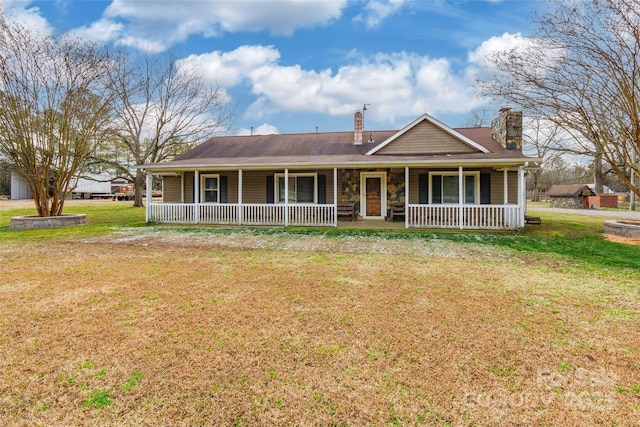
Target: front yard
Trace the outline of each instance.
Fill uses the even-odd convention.
[[[600,235],[603,220],[541,213],[543,224],[520,234],[466,234],[405,231],[228,229],[142,225],[145,211],[114,202],[66,209],[88,214],[89,226],[74,229],[16,232],[6,228],[15,210],[0,210],[0,424],[5,425],[339,425],[637,425],[640,420],[640,247],[607,242]]]

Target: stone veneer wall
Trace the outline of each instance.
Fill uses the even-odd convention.
[[[351,201],[356,202],[356,210],[360,212],[360,172],[387,172],[387,209],[391,202],[405,202],[405,190],[404,169],[368,169],[364,170],[358,169],[344,169],[339,172],[339,181],[341,185],[338,196],[338,201]]]
[[[48,217],[28,216],[12,217],[10,221],[10,229],[19,229],[17,230],[55,228],[67,226],[84,225],[87,223],[85,214],[68,214],[70,215],[54,216]]]
[[[581,209],[585,207],[583,204],[583,197],[581,196],[579,197],[549,197],[551,207],[561,208],[576,209]]]

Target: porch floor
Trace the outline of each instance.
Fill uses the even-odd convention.
[[[355,221],[351,221],[345,220],[343,221],[339,220],[337,224],[337,228],[344,229],[363,229],[386,230],[396,230],[405,229],[405,224],[404,220],[398,221],[393,222],[380,219],[359,219]]]

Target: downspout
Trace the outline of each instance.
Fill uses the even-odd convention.
[[[405,167],[405,206],[404,210],[405,214],[405,228],[408,229],[409,227],[409,166]]]
[[[463,178],[463,167],[459,165],[459,208],[458,217],[459,227],[461,231],[464,227],[463,226],[463,206],[464,196],[463,192],[464,188],[463,183],[464,185]]]
[[[199,172],[197,169],[194,174],[194,196],[193,194],[194,200],[194,218],[193,220],[196,225],[199,222],[200,210],[199,204],[200,202],[200,177]]]
[[[334,167],[333,175],[334,185],[333,193],[334,197],[333,196],[334,212],[334,226],[337,227],[338,216],[337,207],[338,198],[337,191],[337,168]]]

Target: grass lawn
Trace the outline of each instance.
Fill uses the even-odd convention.
[[[0,425],[26,425],[332,425],[336,426],[597,425],[637,426],[640,421],[640,247],[608,242],[601,235],[603,219],[541,213],[542,223],[515,234],[324,230],[240,229],[144,226],[144,210],[131,208],[129,203],[109,202],[70,205],[65,212],[87,213],[89,225],[65,229],[19,232],[8,229],[10,216],[33,213],[33,209],[0,208]]]

